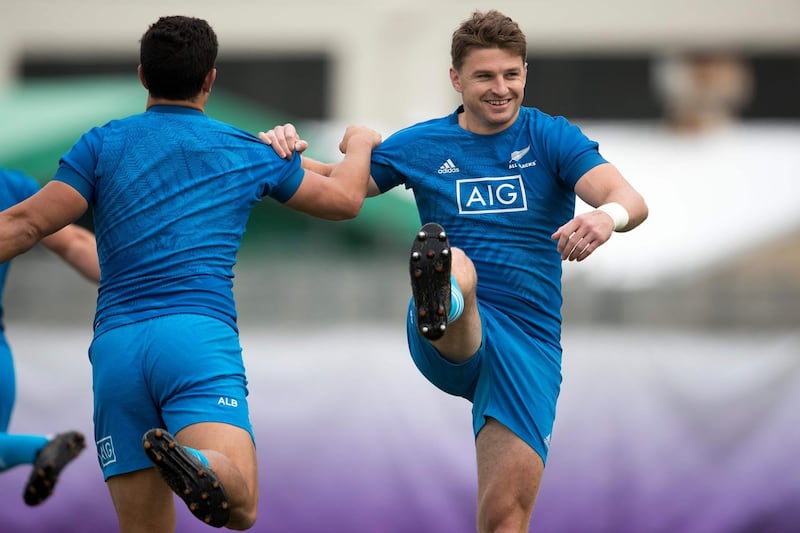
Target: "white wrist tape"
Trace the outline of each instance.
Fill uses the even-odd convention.
[[[604,212],[610,216],[614,223],[614,231],[619,231],[626,227],[629,221],[629,214],[625,207],[616,202],[612,202],[600,205],[597,209]]]

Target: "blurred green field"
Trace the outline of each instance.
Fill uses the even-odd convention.
[[[0,133],[0,166],[25,171],[43,184],[51,178],[57,168],[59,159],[85,131],[108,121],[143,112],[147,94],[135,77],[82,77],[64,80],[23,82],[0,94],[0,122],[5,126]],[[333,253],[351,253],[355,250],[387,246],[405,246],[409,236],[418,228],[418,218],[411,196],[398,191],[367,200],[359,217],[355,220],[335,223],[318,220],[292,211],[268,199],[254,210],[243,247],[243,254],[264,252],[265,243],[283,248],[288,245],[302,247],[304,243],[312,243],[315,249]],[[292,118],[215,88],[206,110],[208,115],[254,134]],[[304,135],[310,142],[309,155],[319,158],[330,147],[320,146],[314,151],[317,144],[314,127],[303,128]]]

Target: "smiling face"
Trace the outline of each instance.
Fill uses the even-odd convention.
[[[451,83],[457,92],[461,93],[464,112],[459,114],[459,125],[466,130],[480,134],[492,134],[505,130],[516,120],[523,99],[527,70],[527,66],[523,57],[509,50],[498,48],[474,48],[467,53],[461,66],[458,70],[451,66],[450,73]]]

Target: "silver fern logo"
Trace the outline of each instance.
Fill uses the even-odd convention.
[[[530,150],[531,148],[529,144],[526,148],[520,150],[514,151],[511,153],[510,160],[512,162],[517,162],[521,160]]]
[[[536,160],[531,161],[523,163],[520,163],[521,159],[527,155],[531,151],[531,146],[529,145],[522,149],[511,152],[510,158],[508,166],[509,169],[520,168],[524,168],[531,167],[536,165]]]

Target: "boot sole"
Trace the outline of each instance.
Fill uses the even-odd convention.
[[[411,249],[409,264],[409,270],[415,309],[417,329],[422,336],[430,340],[440,339],[446,332],[450,307],[451,250],[445,230],[437,223],[428,223],[423,226],[416,236]]]
[[[27,505],[32,506],[40,504],[52,494],[54,487],[63,468],[79,455],[85,447],[85,437],[79,432],[72,431],[58,435],[41,449],[37,456],[32,472],[24,491],[24,500]]]
[[[204,465],[193,455],[185,450],[166,430],[155,428],[146,432],[143,438],[143,448],[164,481],[185,503],[194,516],[209,525],[216,527],[224,527],[230,519],[230,503],[221,483],[213,471]]]

